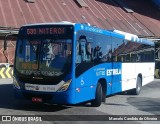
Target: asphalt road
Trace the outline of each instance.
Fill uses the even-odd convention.
[[[49,105],[33,104],[29,102],[25,101],[19,101],[15,99],[14,99],[12,91],[12,79],[0,79],[0,115],[16,115],[20,116],[29,115],[37,115],[35,116],[41,115],[45,115],[44,118],[48,117],[50,115],[57,115],[60,119],[65,120],[69,120],[67,121],[56,121],[52,122],[52,121],[46,123],[66,123],[68,124],[76,122],[72,120],[77,120],[76,123],[103,123],[107,124],[106,123],[106,121],[99,121],[98,119],[98,115],[106,115],[106,117],[110,116],[111,117],[114,115],[146,115],[146,116],[151,115],[160,115],[160,80],[156,79],[152,82],[143,87],[143,90],[142,90],[140,95],[139,96],[124,94],[117,94],[106,98],[106,103],[103,103],[100,107],[94,108],[96,107],[90,107],[90,104],[84,105],[67,106]],[[125,124],[131,123],[135,124],[146,123],[150,124],[151,123],[155,124],[160,122],[156,121],[108,121],[107,123],[111,123],[111,124],[115,123],[119,124],[120,123],[127,123]],[[90,120],[97,120],[95,121],[85,121],[89,119]],[[44,123],[42,122],[38,122],[39,124]],[[64,115],[70,115],[68,116],[62,116]],[[91,115],[97,115],[95,116],[89,116]],[[16,122],[11,122],[14,123],[18,123]],[[32,122],[33,123],[38,123],[36,122]],[[25,122],[21,122],[19,123],[23,123]],[[26,122],[26,123],[30,123],[30,122]],[[99,117],[102,118],[102,116]],[[82,115],[84,116],[79,116]],[[56,116],[51,116],[54,117]]]

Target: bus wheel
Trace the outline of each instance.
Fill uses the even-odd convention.
[[[95,99],[91,102],[91,106],[95,107],[99,107],[101,105],[102,99],[102,95],[103,97],[102,92],[102,87],[101,83],[98,83],[96,90]]]
[[[142,88],[142,81],[140,77],[137,78],[136,88],[134,90],[133,88],[133,93],[131,94],[135,95],[139,95]]]

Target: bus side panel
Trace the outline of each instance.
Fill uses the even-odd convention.
[[[97,74],[93,73],[93,69],[92,69],[90,70],[89,70],[85,72],[77,78],[76,83],[76,103],[78,103],[93,99],[94,98],[95,88],[95,83],[97,79],[96,80],[96,75]]]
[[[145,85],[154,80],[154,70],[155,64],[150,62],[151,63],[123,63],[122,66],[122,91],[130,90],[131,89],[136,88],[136,85],[137,77],[139,74],[142,75],[142,85]]]
[[[111,86],[109,84],[111,81],[112,77],[112,73],[109,73],[110,70],[112,70],[112,63],[108,63],[104,64],[100,64],[91,68],[80,75],[76,80],[76,103],[82,102],[94,99],[95,97],[96,87],[99,79],[103,78],[106,79],[107,87],[107,93],[105,94],[111,94]],[[107,72],[108,70],[108,74],[107,76]],[[83,67],[80,68],[83,69]]]
[[[141,75],[142,73],[142,85],[145,85],[154,80],[154,75],[155,63],[149,62],[147,63],[136,63],[136,74],[140,73]]]
[[[53,100],[52,98],[53,103],[60,104],[75,104],[75,90],[73,89],[71,90],[67,90],[66,92],[58,93],[59,92],[54,93],[54,95]]]
[[[124,91],[135,88],[136,86],[136,67],[135,69],[136,65],[135,63],[122,63],[122,91]]]

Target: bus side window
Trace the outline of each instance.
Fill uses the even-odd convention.
[[[129,55],[124,52],[125,50],[126,43],[123,39],[113,38],[112,39],[112,53],[113,61],[116,62],[121,62],[125,61],[128,62],[130,58],[128,57],[131,55]],[[121,57],[123,54],[123,58]]]
[[[101,63],[102,55],[101,47],[100,47],[97,45],[94,49],[94,60],[95,64],[100,64]]]
[[[81,43],[80,45],[79,41],[77,41],[76,50],[76,63],[81,63]]]
[[[85,49],[86,43],[85,42],[81,42],[81,52],[80,50],[81,54],[82,62],[85,62],[86,60],[86,53]]]
[[[91,58],[92,52],[91,54],[92,50],[91,47],[91,43],[87,41],[87,39],[85,35],[81,35],[79,38],[79,40],[77,42],[77,49],[76,47],[77,51],[77,63],[86,62],[91,62]]]
[[[86,46],[86,53],[87,55],[91,55],[91,51],[92,53],[91,48],[91,43],[87,43]]]
[[[94,39],[93,37],[94,41],[93,50],[93,55],[94,63],[95,65],[107,62],[110,62],[112,57],[112,51],[111,42],[111,38],[110,36],[98,35],[94,35]]]
[[[77,42],[76,49],[76,63],[81,63],[85,61],[86,51],[85,47],[86,45],[86,37],[83,35],[81,35],[78,40]]]

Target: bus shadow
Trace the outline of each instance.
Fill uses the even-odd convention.
[[[49,112],[54,112],[59,111],[70,108],[72,107],[60,105],[41,104],[35,104],[31,102],[27,101],[21,101],[14,98],[13,89],[13,88],[12,84],[2,84],[4,85],[0,85],[0,108],[12,109],[13,110],[18,110],[33,111]]]

